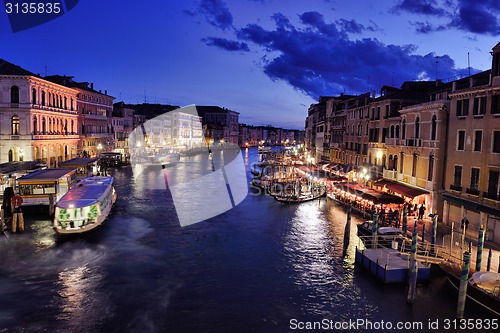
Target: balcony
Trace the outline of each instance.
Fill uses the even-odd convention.
[[[491,200],[500,201],[500,194],[491,193],[487,192],[483,192],[483,197]]]
[[[450,187],[451,190],[462,192],[462,186],[453,184],[451,184]]]
[[[406,139],[406,143],[405,145],[409,147],[422,147],[422,141],[424,140],[417,138],[408,138],[410,139]]]
[[[34,134],[30,136],[30,139],[35,140],[49,140],[74,139],[79,139],[80,135],[76,133],[60,134],[53,132],[48,132],[45,134]]]
[[[397,171],[393,170],[389,170],[385,169],[383,171],[383,178],[386,179],[396,180],[397,175]]]
[[[466,193],[469,194],[479,196],[479,192],[480,193],[478,189],[476,188],[466,188]]]

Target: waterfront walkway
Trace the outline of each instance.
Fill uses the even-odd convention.
[[[454,239],[453,243],[457,248],[453,249],[459,253],[468,250],[468,244],[471,244],[471,269],[475,270],[477,257],[478,232],[474,230],[467,230],[464,241],[464,245],[462,250],[459,249],[462,235],[462,229],[455,228],[453,234]],[[407,237],[411,238],[415,223],[417,223],[417,233],[419,237],[419,243],[422,239],[422,230],[425,224],[424,236],[424,240],[427,244],[431,242],[432,234],[432,219],[426,217],[422,220],[418,220],[413,216],[408,216],[407,223]],[[500,245],[495,243],[491,242],[485,240],[483,248],[481,271],[486,271],[489,251],[491,248],[492,252],[490,271],[498,271],[500,262]],[[448,245],[451,240],[450,236],[452,233],[451,227],[442,223],[438,223],[436,241],[436,245]]]

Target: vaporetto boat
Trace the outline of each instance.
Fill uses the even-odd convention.
[[[114,179],[110,176],[95,176],[84,179],[79,182],[59,200],[56,205],[54,221],[54,228],[57,233],[62,234],[75,234],[87,232],[101,225],[108,216],[117,197],[113,184]]]

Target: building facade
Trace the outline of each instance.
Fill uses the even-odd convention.
[[[487,239],[500,244],[500,93],[500,43],[493,48],[493,61],[491,70],[454,82],[451,94],[449,128],[448,153],[446,167],[444,202],[444,222],[450,225],[454,223],[459,224],[465,217],[469,222],[468,232],[472,235],[477,234],[477,230],[481,227],[485,229]]]
[[[54,167],[60,162],[73,158],[77,155],[79,139],[78,130],[77,90],[45,80],[34,74],[4,60],[0,60],[0,162],[31,160],[40,161]]]

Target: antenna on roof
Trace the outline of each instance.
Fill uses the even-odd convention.
[[[468,73],[469,77],[471,75],[470,71],[471,73],[470,62],[469,52],[467,53],[468,57]]]
[[[45,76],[47,76],[48,75],[47,70],[47,65],[44,66],[45,72]]]
[[[435,78],[437,82],[438,76],[438,68],[439,56],[435,56],[436,67],[436,71]]]
[[[144,101],[145,105],[147,102],[146,93],[146,89],[144,89]]]

